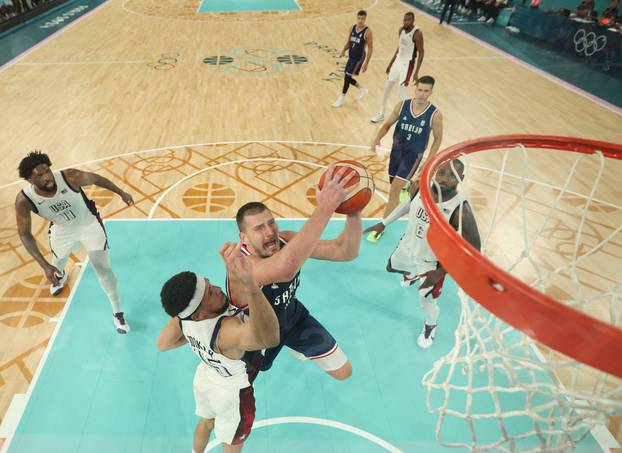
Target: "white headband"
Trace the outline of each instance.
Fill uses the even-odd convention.
[[[194,294],[187,307],[177,315],[181,319],[186,318],[193,314],[199,306],[203,298],[206,286],[205,279],[197,275],[197,282]]]

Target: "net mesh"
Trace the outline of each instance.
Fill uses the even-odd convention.
[[[505,149],[480,152],[461,157],[467,168],[461,189],[468,195],[477,218],[482,242],[482,255],[513,276],[573,308],[612,325],[621,327],[622,267],[622,207],[609,200],[615,196],[622,164],[599,153],[589,154],[545,151],[519,145]],[[436,436],[441,445],[466,448],[475,451],[570,451],[586,443],[598,448],[587,436],[594,426],[622,413],[622,381],[543,346],[490,313],[460,289],[461,314],[453,348],[436,362],[422,380],[428,391],[428,409],[437,415]],[[524,306],[524,315],[529,316],[530,306]],[[464,436],[465,426],[470,434],[466,442]]]

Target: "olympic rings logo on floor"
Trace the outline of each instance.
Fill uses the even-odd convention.
[[[148,66],[152,67],[155,70],[167,70],[174,69],[179,61],[181,56],[180,52],[170,52],[168,53],[162,53],[159,58],[156,62],[149,62]]]
[[[596,36],[595,32],[588,32],[584,29],[580,29],[573,35],[573,41],[575,46],[575,50],[578,54],[582,54],[588,57],[602,50],[607,45],[607,37],[603,35]]]

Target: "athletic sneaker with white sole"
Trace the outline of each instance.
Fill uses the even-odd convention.
[[[378,123],[383,121],[384,119],[384,113],[380,112],[374,116],[371,120],[372,123]]]
[[[130,330],[129,326],[125,320],[124,317],[124,313],[122,312],[118,312],[113,315],[113,321],[117,332],[121,334],[125,334],[129,332]]]
[[[429,348],[434,343],[435,332],[438,324],[429,325],[424,321],[424,326],[417,340],[418,346],[424,349]]]
[[[60,294],[63,290],[68,277],[67,272],[63,271],[62,275],[56,277],[60,277],[58,283],[56,284],[51,284],[50,287],[50,292],[52,296],[56,296]]]

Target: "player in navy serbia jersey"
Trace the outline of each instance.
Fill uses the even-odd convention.
[[[440,147],[443,133],[442,118],[441,112],[429,101],[435,82],[431,76],[423,76],[416,83],[414,98],[403,101],[396,105],[390,116],[383,124],[379,130],[371,146],[371,150],[375,152],[381,140],[387,133],[393,124],[397,123],[395,127],[388,171],[390,184],[389,198],[383,216],[385,220],[398,204],[401,190],[411,181],[417,181],[422,167],[423,157],[429,142],[430,133],[433,134],[434,139],[428,155],[428,159],[435,155]],[[376,242],[382,234],[372,231],[368,237],[369,242]]]
[[[333,213],[346,195],[345,184],[352,175],[348,175],[340,181],[343,171],[339,169],[334,176],[330,170],[323,188],[317,192],[317,206],[312,215],[299,232],[280,231],[273,214],[264,204],[257,202],[248,203],[239,209],[236,218],[243,252],[251,256],[253,263],[253,274],[262,291],[276,312],[280,330],[280,344],[265,351],[262,371],[269,369],[283,346],[289,347],[301,358],[311,360],[335,379],[344,380],[352,374],[351,365],[331,334],[309,313],[307,309],[295,296],[300,283],[300,270],[306,259],[311,258],[333,261],[350,261],[358,256],[362,233],[360,212],[347,216],[344,229],[335,240],[320,240],[321,234]]]
[[[359,74],[359,72],[365,72],[373,52],[373,40],[371,30],[365,25],[367,14],[365,10],[360,10],[357,14],[357,22],[351,28],[346,42],[339,57],[343,57],[347,49],[348,51],[348,60],[346,64],[343,89],[341,94],[331,106],[338,108],[343,106],[345,101],[345,97],[350,85],[353,85],[359,89],[355,99],[360,100],[368,92],[367,88],[361,86],[353,77]],[[365,51],[366,45],[368,52]]]

